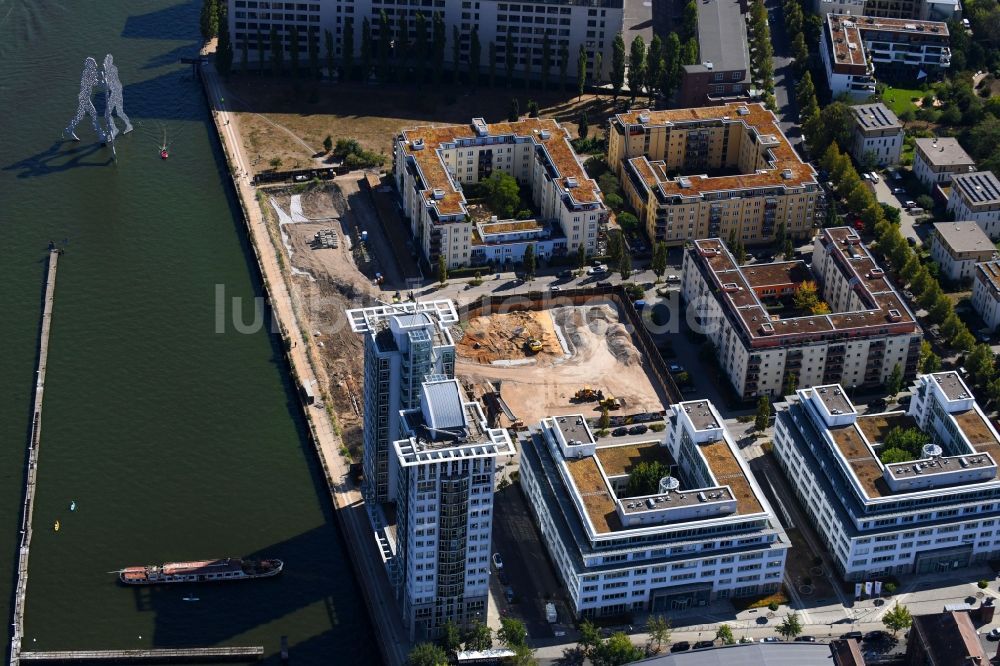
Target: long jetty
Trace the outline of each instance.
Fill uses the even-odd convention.
[[[264,656],[264,646],[234,646],[228,647],[177,648],[147,649],[59,651],[41,651],[21,652],[20,661],[44,664],[49,663],[175,663],[241,661],[258,660]]]
[[[24,613],[28,575],[29,552],[32,533],[32,519],[36,486],[42,416],[42,410],[50,328],[54,303],[54,296],[58,259],[62,251],[50,246],[39,347],[39,354],[34,393],[31,430],[28,445],[28,461],[21,524],[16,587],[10,654],[10,665],[16,666],[20,663]]]

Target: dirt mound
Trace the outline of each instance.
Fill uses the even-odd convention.
[[[472,318],[464,328],[464,335],[456,346],[457,355],[484,365],[500,360],[549,359],[562,355],[562,349],[554,330],[552,316],[547,312],[518,311],[504,314],[497,314]],[[539,340],[542,344],[542,351],[534,353],[528,349],[528,340]]]
[[[608,326],[605,336],[608,347],[618,362],[626,366],[630,366],[641,363],[642,357],[633,342],[631,335],[623,324],[617,322]]]

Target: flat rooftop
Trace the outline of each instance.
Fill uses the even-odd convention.
[[[700,431],[713,429],[721,427],[710,408],[710,403],[705,399],[700,401],[689,401],[682,403],[687,414],[696,430]]]
[[[464,197],[456,187],[442,157],[442,150],[458,148],[461,144],[474,145],[501,144],[507,142],[530,141],[541,150],[554,172],[553,180],[574,203],[604,205],[596,182],[587,175],[570,144],[568,132],[552,119],[530,118],[514,122],[486,123],[477,118],[470,125],[430,126],[402,130],[402,145],[404,154],[416,162],[424,187],[422,194],[427,204],[435,206],[441,215],[467,215]]]
[[[881,39],[886,40],[888,34],[894,34],[897,41],[902,41],[899,37],[913,36],[915,41],[926,42],[929,37],[938,36],[942,43],[947,43],[949,36],[947,24],[939,22],[862,16],[844,15],[829,13],[826,18],[828,29],[833,41],[831,46],[836,64],[864,66],[866,62],[863,33],[872,32],[882,33]]]
[[[972,397],[956,372],[940,372],[932,375],[936,383],[942,390],[946,396],[951,401],[968,399]]]
[[[813,388],[819,397],[830,414],[841,414],[850,413],[855,411],[852,405],[839,385],[831,385],[827,386],[819,386]]]
[[[871,131],[891,129],[897,129],[902,130],[902,126],[895,113],[883,103],[874,103],[872,104],[863,104],[850,107],[854,115],[855,121],[862,131]]]
[[[915,150],[927,164],[934,166],[965,166],[974,164],[974,160],[962,147],[958,140],[952,137],[936,137],[932,138],[915,138]]]
[[[710,283],[714,282],[716,296],[723,308],[730,310],[731,318],[741,322],[752,346],[776,346],[792,340],[807,340],[823,335],[850,331],[854,335],[884,335],[887,328],[892,333],[912,333],[920,330],[914,317],[864,246],[855,231],[848,227],[822,229],[816,241],[829,248],[845,281],[856,284],[856,290],[868,307],[863,310],[785,318],[769,313],[757,291],[766,286],[795,283],[814,278],[802,262],[784,262],[738,266],[722,239],[717,238],[696,240],[690,254],[705,272]]]
[[[668,449],[655,442],[648,442],[640,444],[631,444],[616,446],[605,446],[597,448],[596,454],[606,474],[610,477],[625,475],[635,466],[642,462],[658,462],[669,467],[675,462],[670,455]]]
[[[934,224],[934,229],[937,235],[947,248],[956,253],[965,252],[996,251],[996,247],[979,224],[969,221],[958,221],[954,222],[939,222]]]
[[[702,0],[697,3],[698,25],[699,63],[683,66],[687,72],[725,71],[749,71],[749,59],[746,24],[743,18],[739,0]],[[731,83],[730,77],[726,77],[726,82]]]
[[[594,440],[584,419],[579,416],[567,416],[563,417],[557,417],[553,419],[559,429],[562,433],[567,442],[592,443]]]
[[[985,283],[992,293],[1000,293],[1000,261],[995,260],[987,262],[984,262],[976,264],[977,279]]]
[[[952,192],[958,191],[962,199],[970,206],[991,205],[1000,204],[1000,182],[991,170],[978,172],[955,174],[951,180]]]
[[[649,189],[658,188],[663,196],[699,197],[707,193],[775,187],[798,188],[808,184],[817,185],[816,173],[812,166],[802,161],[782,132],[774,115],[761,104],[735,102],[719,106],[687,109],[649,110],[635,110],[615,115],[612,123],[624,128],[642,126],[646,128],[661,127],[694,128],[700,125],[720,125],[724,123],[741,123],[746,131],[754,133],[765,144],[769,155],[769,166],[756,173],[712,177],[702,176],[680,177],[669,180],[661,170],[654,169],[646,156],[626,160]]]
[[[454,302],[449,299],[430,301],[404,302],[393,304],[385,304],[366,308],[354,309],[346,311],[353,333],[377,333],[381,324],[393,316],[420,313],[428,313],[443,326],[449,326],[458,322],[458,316]]]

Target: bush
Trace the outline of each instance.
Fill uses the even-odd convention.
[[[666,427],[664,423],[656,422],[658,423],[653,423],[649,425],[649,429],[654,432],[660,432],[664,431]]]
[[[883,592],[888,595],[892,595],[896,592],[897,588],[896,583],[890,582],[886,582],[883,586]]]
[[[984,589],[988,588],[989,582],[988,580],[984,579],[980,580],[979,580],[977,584],[980,589]]]
[[[773,601],[769,603],[767,607],[770,611],[775,612],[779,609],[779,604]]]

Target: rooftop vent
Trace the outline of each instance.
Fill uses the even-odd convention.
[[[566,188],[574,188],[578,187],[578,182],[577,178],[573,177],[566,177]]]
[[[551,133],[547,130],[541,130],[539,133],[540,138],[543,140],[547,140],[551,137]]]
[[[691,188],[691,182],[689,178],[685,177],[680,177],[676,180],[681,188]]]
[[[440,188],[433,188],[432,193],[434,200],[440,200],[444,198],[445,194],[444,190]]]
[[[740,106],[737,110],[738,115],[743,116],[749,115],[750,111],[749,110],[746,106]]]
[[[714,66],[712,62],[710,61],[704,61],[703,64],[707,70],[713,70]]]
[[[782,170],[781,175],[782,179],[791,179],[793,174],[791,169],[787,169]]]
[[[942,456],[943,450],[940,446],[932,443],[928,443],[922,447],[922,457],[936,459]]]
[[[739,285],[733,281],[729,283],[725,283],[721,286],[724,292],[729,293],[739,291]]]
[[[906,23],[908,24],[904,24],[904,29],[909,30],[916,30],[917,28],[917,24],[913,23]]]
[[[881,268],[874,268],[869,271],[868,276],[870,278],[876,277],[880,277],[884,275],[884,270]]]
[[[668,476],[660,479],[659,484],[659,491],[662,495],[679,489],[679,481],[676,477]]]
[[[411,142],[411,149],[415,151],[423,150],[425,148],[425,144],[423,139],[416,139]]]
[[[760,327],[760,331],[762,335],[770,335],[774,333],[774,326],[770,323],[763,323]]]
[[[887,314],[890,321],[896,321],[902,318],[901,312],[896,309],[889,309]]]
[[[649,112],[641,112],[638,116],[638,121],[643,124],[645,124],[649,122],[651,118]]]
[[[489,134],[489,130],[488,126],[483,118],[473,118],[472,122],[474,130],[478,136],[486,136]]]

